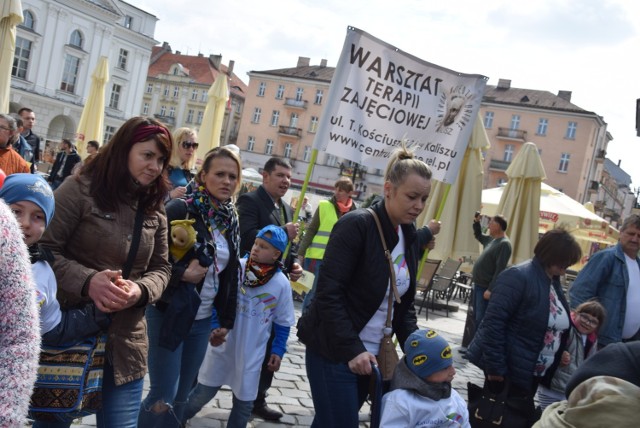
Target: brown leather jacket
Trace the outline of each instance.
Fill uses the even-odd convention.
[[[136,209],[135,203],[120,206],[117,212],[104,212],[98,208],[89,193],[89,179],[73,177],[65,180],[55,193],[56,205],[55,214],[41,241],[43,245],[51,249],[55,258],[52,266],[58,285],[58,297],[63,307],[70,307],[90,298],[81,296],[83,286],[92,274],[108,269],[115,270],[121,269],[126,262],[132,239]],[[147,301],[112,315],[112,322],[108,330],[107,355],[114,368],[115,383],[119,385],[144,377],[147,367],[147,355],[148,345],[143,307],[158,300],[169,280],[171,267],[168,261],[167,222],[166,215],[163,209],[144,218],[140,244],[129,279],[136,282],[143,290],[143,296]]]

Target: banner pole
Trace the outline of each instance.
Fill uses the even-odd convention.
[[[451,183],[447,183],[444,189],[443,198],[442,198],[434,219],[434,220],[439,221],[445,205],[451,187]],[[422,271],[430,250],[427,248],[424,253],[420,260],[417,273],[417,277],[416,282],[418,281],[421,276]]]

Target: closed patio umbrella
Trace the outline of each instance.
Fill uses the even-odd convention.
[[[23,22],[22,6],[20,0],[3,0],[0,3],[0,98],[0,112],[9,113],[10,101],[9,95],[10,89],[12,68],[13,64],[16,44],[16,26]]]
[[[76,136],[76,143],[78,152],[83,159],[86,155],[86,143],[92,140],[101,141],[104,129],[105,92],[106,84],[109,79],[108,58],[105,56],[101,56],[95,69],[91,77],[92,81],[87,99],[84,106],[78,126]]]
[[[220,145],[220,139],[226,104],[229,98],[229,93],[227,77],[224,73],[219,73],[208,92],[208,101],[204,111],[203,120],[198,135],[198,140],[199,146],[197,152],[197,157],[201,162],[208,151]]]

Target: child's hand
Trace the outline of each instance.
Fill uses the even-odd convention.
[[[571,360],[571,355],[568,351],[564,351],[562,354],[561,359],[560,366],[567,366],[570,364]]]
[[[273,353],[270,357],[269,361],[267,366],[269,371],[274,372],[278,371],[280,368],[281,363],[281,359],[278,355],[274,354]]]
[[[210,344],[214,347],[220,346],[222,344],[226,341],[226,336],[228,332],[228,329],[224,328],[217,328],[213,330],[212,329],[209,340]]]

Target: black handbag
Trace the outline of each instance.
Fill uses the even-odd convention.
[[[505,380],[503,390],[497,393],[490,390],[489,381],[485,381],[483,388],[470,382],[467,383],[468,389],[468,408],[471,428],[530,428],[535,422],[538,419],[532,396],[515,396],[510,393],[510,385],[508,380]]]

